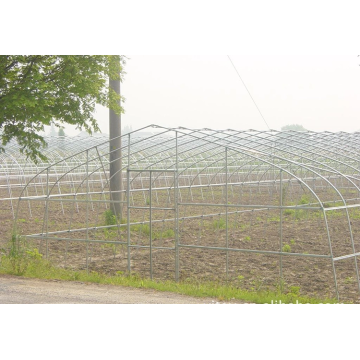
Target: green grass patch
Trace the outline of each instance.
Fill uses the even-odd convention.
[[[152,238],[153,240],[175,238],[175,233],[173,229],[169,228],[168,229],[160,230],[152,230]],[[135,225],[131,225],[130,227],[130,232],[135,232],[141,235],[143,235],[149,237],[150,235],[150,228],[149,224],[139,224]]]
[[[25,242],[21,236],[14,234],[7,248],[0,249],[0,274],[6,274],[30,278],[47,279],[52,279],[66,281],[78,281],[88,283],[94,283],[118,286],[124,286],[136,288],[144,288],[176,293],[201,298],[214,298],[220,301],[240,300],[252,303],[262,304],[267,303],[281,303],[285,304],[294,303],[307,303],[311,304],[328,303],[337,303],[336,299],[324,299],[302,296],[300,294],[300,288],[295,287],[291,287],[285,291],[283,286],[279,287],[276,291],[264,290],[260,291],[260,287],[247,290],[241,288],[244,277],[238,276],[239,285],[225,285],[221,283],[212,281],[201,281],[196,279],[188,278],[179,282],[171,281],[157,281],[142,277],[137,274],[127,274],[123,272],[117,272],[115,276],[110,276],[93,271],[89,272],[80,270],[74,270],[56,267],[48,261],[43,259],[43,255],[39,253],[37,249],[31,248],[29,244]]]
[[[156,281],[141,277],[136,274],[128,275],[122,272],[118,272],[116,276],[109,276],[95,272],[78,271],[54,267],[51,263],[43,259],[41,254],[34,250],[28,251],[22,256],[25,267],[14,267],[13,261],[10,254],[2,256],[0,264],[0,273],[21,276],[29,278],[48,279],[53,279],[65,281],[76,281],[137,288],[144,288],[176,293],[201,298],[214,298],[220,301],[240,300],[252,303],[262,304],[281,303],[285,304],[296,303],[308,304],[331,303],[337,303],[336,299],[326,299],[312,298],[300,295],[300,289],[295,287],[290,288],[286,293],[267,291],[254,291],[244,290],[238,287],[224,285],[214,282],[201,282],[191,279],[187,279],[181,282],[169,281]]]
[[[219,218],[218,220],[214,220],[212,224],[213,228],[216,229],[225,229],[226,227],[226,220],[223,218]]]

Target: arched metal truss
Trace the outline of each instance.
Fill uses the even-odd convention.
[[[360,239],[360,158],[359,133],[248,131],[175,128],[169,128],[153,125],[122,136],[122,214],[111,215],[112,194],[109,185],[109,141],[102,137],[77,139],[52,139],[46,154],[52,163],[38,165],[22,162],[10,150],[0,159],[2,187],[7,190],[18,228],[30,240],[36,242],[45,255],[61,266],[109,271],[133,271],[155,278],[185,279],[191,277],[222,280],[238,286],[270,288],[284,281],[308,294],[318,294],[357,299],[360,288],[359,273]],[[14,198],[20,198],[15,212]],[[17,185],[20,192],[13,196]]]

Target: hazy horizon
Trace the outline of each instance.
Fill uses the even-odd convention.
[[[153,124],[169,127],[205,128],[246,130],[250,129],[263,130],[268,129],[257,108],[259,108],[270,129],[280,130],[284,125],[299,124],[312,131],[353,132],[360,129],[358,122],[360,111],[360,75],[359,58],[355,55],[229,55],[251,95],[247,91],[232,65],[227,55],[206,56],[200,55],[128,55],[124,79],[121,88],[121,94],[127,99],[124,104],[125,112],[122,116],[122,127],[129,126],[134,130]],[[108,133],[108,109],[97,106],[95,116],[103,133]],[[65,132],[69,135],[79,133],[67,125]]]

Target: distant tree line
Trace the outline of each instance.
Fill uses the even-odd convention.
[[[309,131],[301,125],[297,124],[290,124],[292,125],[287,125],[282,127],[281,130],[282,131],[286,131],[290,130],[297,131]]]

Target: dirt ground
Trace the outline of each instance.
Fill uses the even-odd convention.
[[[279,211],[271,210],[233,214],[228,215],[228,232],[224,225],[224,214],[201,218],[186,218],[193,215],[222,212],[223,208],[197,208],[190,206],[182,206],[179,211],[179,239],[182,246],[179,251],[179,274],[181,280],[215,281],[250,290],[275,290],[279,287],[280,261],[282,265],[285,290],[295,289],[302,295],[320,297],[335,297],[334,274],[331,261],[325,258],[299,257],[274,255],[195,248],[201,246],[249,250],[279,251],[280,216]],[[104,243],[86,243],[74,240],[85,237],[84,231],[59,234],[70,241],[35,240],[32,245],[45,255],[47,249],[50,260],[57,266],[80,270],[96,271],[110,275],[127,271],[127,245],[112,245],[105,241],[121,241],[126,243],[127,236],[126,227],[122,227],[120,232],[115,229],[101,229],[88,231],[88,239],[101,239]],[[174,279],[175,269],[174,233],[153,240],[151,253],[149,247],[149,235],[134,228],[131,232],[131,271],[142,276],[161,280]],[[282,225],[283,244],[291,248],[291,253],[324,255],[328,256],[330,250],[324,220],[314,212],[308,211],[288,214],[284,213]],[[59,203],[53,203],[49,207],[48,231],[82,228],[88,223],[92,226],[104,226],[104,209],[98,209],[95,204],[87,219],[85,206],[80,203],[75,211],[73,205],[63,204],[62,210]],[[360,302],[359,291],[356,280],[356,265],[360,270],[360,262],[350,258],[335,263],[340,301]],[[329,214],[328,220],[333,256],[352,254],[349,226],[343,209]],[[28,203],[23,202],[18,218],[18,227],[22,234],[35,234],[44,231],[44,211],[43,204],[37,207],[32,203],[30,218]],[[9,239],[13,220],[9,203],[2,202],[0,239]],[[356,252],[360,247],[360,214],[354,211],[350,216]],[[256,196],[252,194],[243,202],[266,203],[268,194],[261,193]],[[174,222],[156,224],[153,228],[153,232],[164,233],[174,227]],[[132,209],[131,220],[147,221],[147,217]],[[174,214],[170,211],[166,214],[153,211],[153,218],[171,218]],[[190,201],[183,196],[183,202]],[[168,206],[160,201],[159,205]]]
[[[161,292],[149,289],[140,289],[107,285],[91,284],[76,282],[70,282],[47,280],[30,279],[12,276],[0,275],[0,304],[221,304],[216,299],[204,298],[197,298],[166,292]]]

